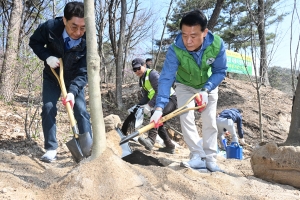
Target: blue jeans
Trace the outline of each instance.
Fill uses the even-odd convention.
[[[44,140],[44,148],[47,150],[53,150],[57,149],[58,145],[56,138],[56,121],[57,109],[56,105],[59,98],[61,94],[61,90],[57,82],[44,76],[43,85],[42,98],[43,102],[42,113],[41,112],[42,120],[42,124],[45,142]],[[90,120],[90,116],[86,109],[86,105],[84,93],[84,89],[82,89],[75,98],[75,104],[73,108],[75,118],[77,122],[79,133],[82,134],[88,131],[92,135]]]

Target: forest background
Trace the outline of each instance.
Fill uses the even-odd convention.
[[[299,41],[299,19],[298,10],[299,4],[296,0],[292,1],[274,0],[266,1],[260,0],[256,1],[246,0],[241,1],[229,0],[212,0],[200,1],[192,0],[178,1],[174,0],[164,1],[159,4],[150,1],[96,0],[94,4],[97,50],[99,57],[101,83],[110,83],[115,85],[115,104],[119,109],[123,109],[122,90],[122,85],[137,82],[137,78],[131,70],[130,61],[135,57],[151,57],[155,60],[153,68],[159,71],[161,70],[167,49],[179,31],[179,20],[184,14],[192,9],[198,8],[204,11],[208,18],[208,28],[214,33],[220,35],[223,39],[227,49],[246,55],[252,55],[255,76],[230,74],[232,78],[247,81],[252,84],[258,94],[262,85],[269,85],[285,92],[292,97],[296,94],[296,89],[299,64],[297,60]],[[70,1],[46,0],[11,0],[9,1],[0,1],[1,11],[0,15],[1,27],[0,60],[1,66],[0,95],[4,102],[13,103],[16,91],[23,90],[27,95],[27,104],[28,110],[25,117],[25,130],[27,138],[36,137],[40,123],[39,115],[41,102],[41,89],[43,62],[36,57],[28,46],[29,38],[38,25],[47,20],[61,15],[64,5]],[[291,66],[281,66],[273,63],[277,59],[288,60]],[[289,49],[283,48],[279,45],[284,43]],[[291,21],[284,21],[288,15]],[[258,104],[260,104],[260,94],[258,96]],[[282,52],[290,52],[285,56]],[[289,40],[286,39],[285,35],[289,35]],[[151,48],[148,47],[151,40]],[[163,13],[165,17],[161,20]]]

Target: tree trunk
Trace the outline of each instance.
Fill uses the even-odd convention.
[[[169,6],[168,11],[166,16],[166,20],[164,25],[163,30],[161,37],[159,48],[157,54],[154,65],[154,69],[156,70],[156,66],[158,61],[161,48],[163,40],[164,32],[167,25],[169,16],[170,14],[169,15],[172,6],[173,0],[171,0]]]
[[[123,62],[123,70],[122,77],[124,78],[125,73],[124,73],[126,65],[127,56],[129,53],[129,48],[131,43],[131,39],[133,31],[134,24],[137,14],[139,2],[139,0],[135,0],[134,8],[133,12],[133,16],[130,24],[128,28],[128,33],[125,35],[127,35],[125,43],[124,55]]]
[[[251,82],[257,93],[258,106],[259,114],[259,122],[260,138],[262,143],[263,141],[263,132],[262,115],[262,111],[260,89],[262,84],[261,83],[261,79],[258,73],[257,63],[255,59],[256,57],[256,55],[255,36],[253,29],[254,24],[252,25],[251,23],[251,34],[252,32],[250,39],[250,50],[251,52],[253,65],[254,71],[255,77],[254,75],[255,81],[256,82],[252,81],[252,80],[248,74],[249,80]],[[251,13],[250,14],[251,16]]]
[[[265,85],[269,85],[269,82],[267,70],[268,69],[267,62],[266,47],[265,28],[265,21],[264,4],[264,0],[258,0],[258,22],[257,27],[258,25],[258,30],[260,46],[260,76],[263,78],[262,83]]]
[[[213,32],[213,30],[215,26],[217,23],[222,7],[224,3],[224,0],[217,0],[217,2],[214,9],[210,19],[208,23],[207,28]]]
[[[52,0],[53,2],[53,12],[52,10],[53,14],[53,20],[56,16],[56,0]]]
[[[115,0],[111,0],[109,4],[108,12],[109,22],[109,36],[112,49],[113,54],[116,59],[117,57],[117,53],[116,36],[116,31],[115,33],[116,25],[115,27],[116,21],[116,9],[117,1]]]
[[[300,81],[298,80],[295,96],[293,108],[292,110],[291,121],[289,132],[287,139],[282,145],[287,146],[293,145],[294,146],[299,146],[300,144],[300,114],[299,116],[300,110]]]
[[[16,0],[12,1],[12,7],[8,28],[8,34],[6,42],[6,50],[4,56],[3,64],[1,72],[1,97],[2,95],[5,102],[9,102],[12,100],[14,92],[14,71],[17,65],[18,51],[19,50],[18,45],[18,41],[21,25],[21,19],[23,7],[23,3],[22,0]]]
[[[107,15],[108,9],[108,3],[104,2],[100,0],[101,1],[96,2],[96,24],[98,36],[98,43],[100,59],[100,71],[101,77],[100,75],[101,81],[101,83],[106,83],[107,81],[107,74],[106,63],[105,65],[106,60],[104,55],[103,44],[104,31],[107,20],[105,17]],[[97,7],[98,3],[99,5],[99,7]]]
[[[116,101],[118,109],[120,109],[123,107],[122,98],[122,82],[123,56],[124,45],[125,37],[125,33],[126,17],[127,7],[126,0],[121,0],[121,14],[120,27],[120,31],[118,45],[117,65],[116,68]]]
[[[93,145],[91,159],[94,159],[100,156],[106,148],[106,139],[105,126],[103,116],[101,96],[100,87],[100,58],[97,51],[96,29],[95,23],[94,4],[94,0],[84,0],[84,12],[86,26],[87,50],[87,64],[88,74],[89,96],[89,102],[92,122],[93,136]]]
[[[262,105],[260,93],[259,87],[256,88],[258,88],[256,92],[257,92],[258,105],[259,109],[258,107],[259,113],[259,123],[260,137],[260,141],[263,142],[263,131],[262,116]]]

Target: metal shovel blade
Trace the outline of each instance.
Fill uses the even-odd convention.
[[[139,135],[139,132],[137,131],[129,135],[122,138],[121,137],[120,145],[122,145],[126,143],[128,143],[128,141],[134,138]]]
[[[91,153],[93,142],[93,140],[91,134],[89,132],[85,132],[87,133],[77,135],[79,136],[78,141],[80,148],[84,157],[88,157],[92,154]]]
[[[126,156],[131,154],[132,152],[132,151],[128,143],[128,141],[120,145],[122,149],[122,154],[121,158],[125,157]],[[127,138],[125,136],[119,128],[116,128],[116,130],[119,135],[121,139],[123,138]]]
[[[74,136],[73,139],[72,139],[66,143],[66,145],[71,153],[75,162],[79,163],[84,157],[84,156],[78,143],[77,139]]]

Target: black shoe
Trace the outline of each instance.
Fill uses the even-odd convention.
[[[175,146],[173,147],[167,147],[159,148],[158,151],[167,153],[172,154],[176,153],[175,152]]]
[[[147,150],[151,151],[153,147],[153,145],[149,138],[147,138],[139,137],[138,139],[139,143],[143,145]]]

